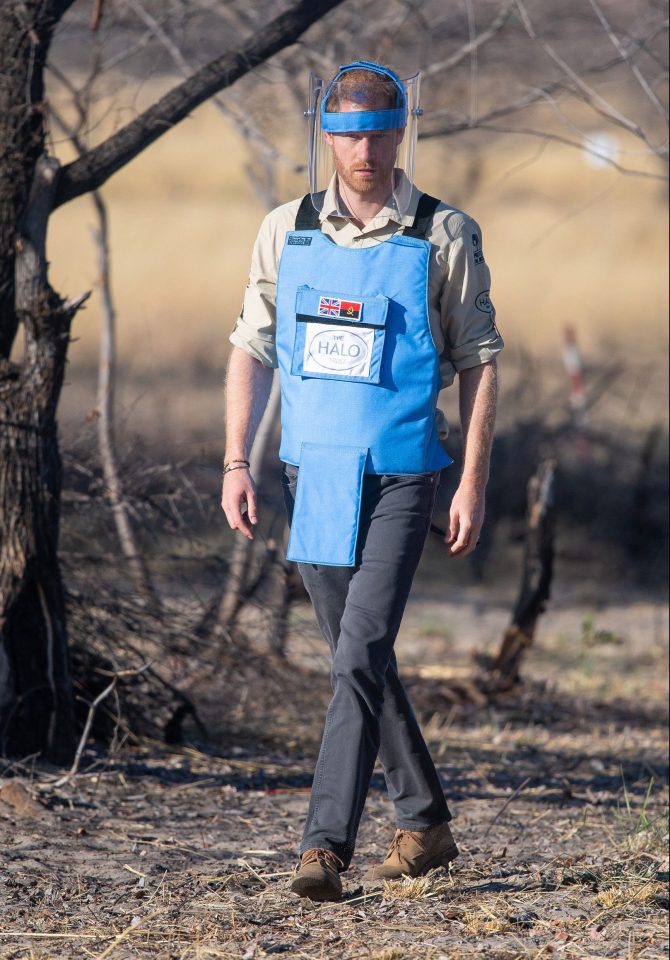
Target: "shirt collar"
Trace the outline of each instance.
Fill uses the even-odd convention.
[[[413,183],[412,186],[408,208],[404,213],[400,214],[392,197],[390,203],[381,208],[375,217],[365,225],[362,231],[364,233],[382,228],[392,221],[402,227],[412,226],[416,215],[417,208],[421,193]],[[336,174],[333,174],[325,193],[322,208],[319,215],[320,222],[329,219],[350,219],[348,214],[344,213],[340,204],[336,183]],[[401,185],[410,184],[404,171],[400,170]]]

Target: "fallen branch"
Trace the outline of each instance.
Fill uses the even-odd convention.
[[[81,760],[90,732],[97,708],[112,692],[121,678],[139,675],[149,668],[148,663],[138,669],[121,671],[115,673],[111,682],[90,704],[83,732],[76,750],[74,759],[71,768],[66,774],[50,786],[60,788],[68,782],[77,774]]]

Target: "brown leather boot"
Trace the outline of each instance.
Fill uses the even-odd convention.
[[[291,882],[290,889],[300,896],[316,901],[339,901],[342,894],[342,885],[339,874],[344,865],[334,852],[326,849],[313,848],[302,854],[301,861]]]
[[[368,881],[394,880],[404,876],[415,877],[422,876],[432,869],[441,866],[445,867],[458,856],[459,852],[447,822],[423,831],[411,831],[398,829],[396,833],[384,862],[372,868],[364,877]]]

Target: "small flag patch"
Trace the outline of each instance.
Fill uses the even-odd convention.
[[[339,299],[320,297],[319,301],[318,314],[320,316],[340,317],[341,302]]]
[[[356,301],[343,300],[340,302],[339,317],[351,320],[360,320],[362,309],[362,302]]]

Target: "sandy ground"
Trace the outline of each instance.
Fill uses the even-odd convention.
[[[600,608],[560,595],[543,620],[518,693],[493,707],[458,703],[449,684],[473,672],[472,648],[493,650],[508,616],[506,607],[475,588],[461,590],[457,604],[415,592],[398,643],[398,656],[449,797],[461,854],[450,874],[438,870],[425,881],[370,888],[362,884],[364,868],[383,855],[393,833],[393,813],[379,772],[374,777],[342,903],[320,905],[296,899],[287,889],[309,795],[311,772],[328,694],[327,668],[308,607],[295,607],[287,661],[275,667],[266,656],[266,676],[242,697],[235,675],[211,675],[198,685],[200,714],[210,731],[222,730],[219,741],[171,749],[148,743],[111,752],[87,751],[83,772],[58,787],[56,771],[15,767],[12,771],[33,796],[0,795],[0,958],[91,958],[258,959],[271,956],[388,960],[442,960],[482,955],[488,958],[658,958],[667,956],[667,611],[663,604],[635,597]]]

